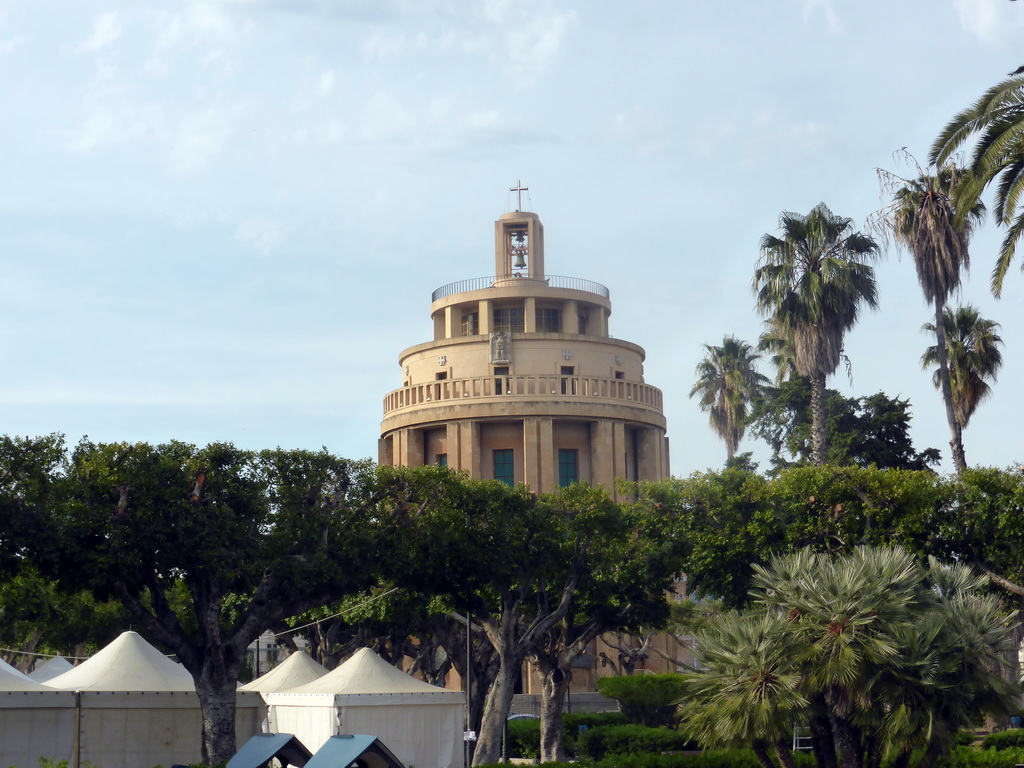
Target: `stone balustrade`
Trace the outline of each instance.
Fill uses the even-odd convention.
[[[565,399],[570,401],[609,402],[634,405],[661,413],[663,406],[663,394],[658,388],[646,384],[616,379],[551,374],[547,375],[529,375],[489,376],[459,379],[449,379],[408,386],[388,393],[384,399],[384,416],[404,409],[442,403],[448,405],[485,398],[494,401],[510,396],[524,402],[533,399]]]

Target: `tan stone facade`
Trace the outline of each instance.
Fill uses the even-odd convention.
[[[588,280],[546,275],[542,224],[535,213],[518,211],[502,215],[495,224],[495,276],[459,281],[434,290],[431,307],[434,340],[408,348],[399,355],[403,385],[386,396],[378,451],[381,464],[410,466],[441,463],[476,477],[524,484],[543,494],[576,480],[613,489],[615,479],[658,480],[669,476],[668,444],[660,390],[643,382],[644,351],[639,345],[609,337],[610,298],[608,288]]]

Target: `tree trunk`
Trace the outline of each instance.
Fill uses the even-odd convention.
[[[818,768],[838,768],[835,745],[830,720],[824,716],[816,716],[811,719],[809,725],[813,750]]]
[[[780,766],[783,768],[795,768],[795,763],[789,746],[784,740],[780,740],[775,745],[775,751],[779,761]]]
[[[565,762],[563,708],[566,692],[568,691],[572,676],[571,670],[562,670],[556,665],[546,665],[542,668],[538,666],[541,684],[540,707],[540,762]]]
[[[927,747],[918,764],[918,768],[933,768],[938,759],[942,756],[943,749],[937,740],[933,738],[929,742]]]
[[[811,444],[811,460],[813,465],[820,466],[825,464],[827,452],[827,431],[826,378],[825,374],[816,374],[810,378],[811,392],[812,427]]]
[[[767,750],[766,742],[758,740],[753,743],[752,748],[754,753],[757,758],[760,768],[775,768],[775,767]]]
[[[863,768],[861,741],[859,734],[855,726],[845,718],[834,717],[834,732],[836,745],[838,749],[840,768]]]
[[[503,658],[497,675],[487,692],[472,764],[476,766],[481,764],[498,763],[500,756],[500,749],[506,723],[522,662],[522,658],[515,658],[515,654],[508,654]]]
[[[217,663],[208,659],[203,666],[201,675],[195,677],[196,688],[202,709],[202,760],[207,765],[215,765],[225,762],[234,756],[236,749],[236,679],[231,679],[226,675],[217,675]]]
[[[950,446],[952,458],[957,475],[962,475],[967,467],[962,440],[962,429],[956,419],[953,405],[951,383],[948,361],[947,344],[944,329],[944,305],[936,301],[935,308],[936,349],[937,351],[940,386],[945,408],[947,421],[951,435]]]

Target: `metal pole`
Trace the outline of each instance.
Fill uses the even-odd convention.
[[[471,623],[471,613],[467,612],[466,618],[467,622],[466,626],[467,630],[466,657],[466,709],[467,713],[466,724],[466,728],[467,732],[472,731],[473,727],[472,710],[472,646]],[[475,743],[467,738],[465,742],[465,764],[467,768],[471,765],[473,757],[473,748]]]

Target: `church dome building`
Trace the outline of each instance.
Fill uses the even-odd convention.
[[[607,287],[585,279],[548,275],[545,270],[544,228],[537,214],[518,210],[501,216],[495,224],[495,259],[493,276],[463,280],[437,288],[431,297],[432,340],[408,348],[399,355],[403,385],[385,396],[378,462],[388,465],[440,464],[468,472],[472,477],[524,484],[542,494],[577,481],[614,488],[615,479],[660,480],[669,475],[668,446],[661,391],[643,381],[644,350],[637,344],[609,337],[610,297]]]

